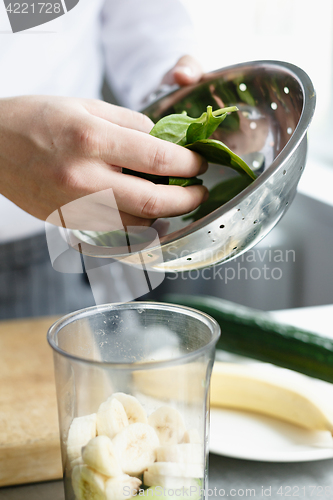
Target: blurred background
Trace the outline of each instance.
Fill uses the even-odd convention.
[[[191,15],[197,40],[196,55],[207,72],[240,62],[265,59],[286,61],[295,64],[307,72],[313,82],[317,95],[316,112],[309,131],[308,160],[296,198],[282,221],[257,247],[235,260],[201,274],[197,272],[168,275],[163,285],[156,290],[155,296],[167,291],[214,295],[262,310],[273,310],[333,303],[333,268],[332,264],[333,246],[333,135],[333,0],[321,0],[315,3],[305,0],[205,0],[204,7],[202,2],[197,0],[182,0]]]

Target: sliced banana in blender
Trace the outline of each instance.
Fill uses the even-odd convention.
[[[154,429],[150,425],[141,423],[135,423],[128,426],[121,431],[114,437],[113,442],[114,447],[119,459],[120,465],[123,471],[128,474],[134,476],[140,474],[155,462],[155,451],[160,442]]]
[[[143,423],[147,423],[147,418],[146,411],[138,400],[138,399],[131,395],[118,392],[120,393],[114,393],[111,397],[112,400],[114,398],[120,401],[124,408],[128,419],[128,423],[130,424],[139,422]]]
[[[124,407],[121,402],[117,399],[112,397],[100,405],[97,414],[97,435],[106,435],[111,439],[120,431],[124,428],[129,425],[128,419]]]
[[[82,458],[85,464],[102,474],[111,477],[121,476],[123,472],[120,466],[118,457],[113,444],[109,437],[101,435],[94,438],[82,449]]]
[[[81,453],[82,447],[86,445],[92,438],[96,437],[96,426],[97,418],[96,414],[93,414],[74,418],[70,426],[68,434],[67,443],[67,454],[69,463],[71,463],[75,460],[81,458]]]
[[[179,443],[183,440],[186,429],[184,421],[182,416],[180,412],[176,409],[170,406],[165,405],[160,407],[151,414],[148,419],[148,423],[154,428],[158,436],[159,440],[161,444],[175,444]]]

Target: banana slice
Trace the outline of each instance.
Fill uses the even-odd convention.
[[[173,490],[180,489],[182,490],[184,488],[186,490],[190,489],[191,492],[195,493],[200,487],[198,483],[195,479],[189,478],[160,475],[151,473],[148,471],[144,471],[144,482],[145,486],[161,486],[162,488],[173,489]]]
[[[170,406],[165,406],[160,407],[150,415],[148,419],[148,423],[154,428],[158,436],[159,440],[161,444],[176,444],[182,442],[186,430],[183,418],[179,411],[174,408]]]
[[[226,407],[257,412],[283,420],[311,430],[324,430],[333,431],[333,412],[331,407],[329,414],[328,402],[317,400],[316,387],[311,390],[311,379],[304,378],[301,375],[280,369],[269,370],[265,365],[243,365],[219,362],[214,364],[211,386],[211,393],[210,397],[212,406]]]
[[[204,453],[203,446],[199,444],[181,443],[183,444],[167,445],[161,446],[156,449],[156,462],[190,463],[197,464],[203,464],[204,458]]]
[[[77,500],[119,500],[131,498],[135,496],[141,484],[140,480],[124,474],[114,478],[109,478],[97,472],[86,465],[79,465],[74,468],[72,474],[72,486]]]
[[[143,423],[147,423],[147,417],[146,413],[144,409],[138,400],[133,396],[123,393],[114,393],[110,398],[115,398],[122,403],[126,413],[128,420],[129,424],[140,422]]]
[[[190,429],[185,431],[182,443],[200,444],[202,443],[202,439],[200,439],[200,436],[198,430],[194,428],[195,429]]]
[[[140,487],[141,482],[138,478],[132,477],[128,475],[122,475],[122,476],[115,478],[110,479],[106,481],[105,486],[105,494],[107,500],[118,500],[127,499],[131,498],[136,495]]]
[[[112,397],[100,405],[97,414],[97,435],[105,435],[112,439],[116,434],[127,426],[128,426],[128,419],[124,407],[121,402],[117,399]]]
[[[119,476],[123,474],[111,439],[106,436],[101,435],[96,437],[88,442],[88,444],[83,448],[82,455],[83,460],[86,465],[103,475],[111,477]]]
[[[84,462],[81,455],[80,457],[70,462],[70,467],[72,470],[75,466],[80,465],[84,465]]]
[[[86,445],[92,438],[96,437],[96,426],[97,418],[95,413],[91,415],[83,416],[74,418],[69,429],[67,441],[67,454],[69,462],[71,463],[75,460],[81,457],[81,453],[82,447]]]
[[[199,464],[191,463],[181,463],[161,462],[157,462],[147,467],[147,472],[153,475],[166,476],[178,477],[187,478],[203,478],[204,472],[203,465]]]
[[[105,477],[94,471],[85,465],[78,465],[74,467],[72,474],[72,486],[77,500],[105,500]]]
[[[135,475],[141,474],[146,469],[155,461],[155,450],[159,445],[159,441],[156,432],[150,425],[141,423],[135,423],[126,427],[115,436],[113,440],[113,444],[116,452],[119,458],[120,465],[122,469],[126,474]]]

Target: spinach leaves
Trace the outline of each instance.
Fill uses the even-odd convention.
[[[186,146],[193,143],[198,140],[209,138],[229,113],[237,110],[237,107],[233,106],[228,108],[223,108],[213,112],[211,106],[208,106],[206,111],[198,118],[194,118],[187,116],[186,112],[179,114],[174,114],[166,116],[157,122],[149,134],[154,136],[182,146]]]
[[[200,154],[209,162],[226,166],[232,168],[242,175],[249,177],[253,180],[257,177],[243,160],[220,141],[209,138],[226,117],[231,113],[238,110],[236,106],[223,108],[213,111],[211,106],[207,106],[207,111],[203,113],[199,118],[193,118],[187,115],[185,111],[179,114],[173,114],[165,116],[156,123],[150,133],[153,136],[176,144],[192,150]],[[181,185],[182,187],[194,184],[202,184],[201,180],[196,178],[164,177],[132,171],[128,169],[123,169],[124,173],[135,175],[146,179],[156,183]]]
[[[256,175],[241,158],[229,149],[226,145],[219,141],[211,139],[202,139],[186,146],[190,149],[202,155],[208,162],[223,165],[231,168],[243,175],[244,173],[253,180],[256,180]]]
[[[234,169],[242,174],[247,174],[250,178],[254,180],[256,176],[243,160],[220,141],[214,140],[209,138],[226,117],[232,112],[237,111],[237,107],[233,106],[212,111],[212,107],[208,106],[206,111],[198,118],[194,118],[187,116],[186,112],[166,116],[157,122],[150,133],[151,135],[188,148],[201,154],[208,162],[220,164]],[[175,182],[169,179],[170,184]]]

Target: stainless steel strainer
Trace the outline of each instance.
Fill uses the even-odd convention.
[[[126,258],[126,263],[140,265],[143,259],[153,269],[172,272],[198,269],[233,259],[251,248],[267,235],[285,213],[295,196],[298,183],[306,162],[307,140],[306,133],[315,110],[315,93],[311,80],[303,70],[289,63],[274,61],[257,61],[232,66],[207,74],[199,84],[176,90],[155,100],[145,111],[154,121],[169,113],[187,111],[189,115],[198,116],[205,110],[208,104],[219,107],[235,105],[239,108],[238,118],[216,130],[214,137],[222,141],[244,159],[259,175],[253,183],[233,199],[208,215],[195,222],[184,221],[182,217],[171,218],[168,233],[160,238],[160,244],[128,254],[128,249],[106,247],[84,242],[81,249],[84,254],[97,257]],[[203,178],[205,186],[211,187],[221,181],[228,169],[212,164]]]

